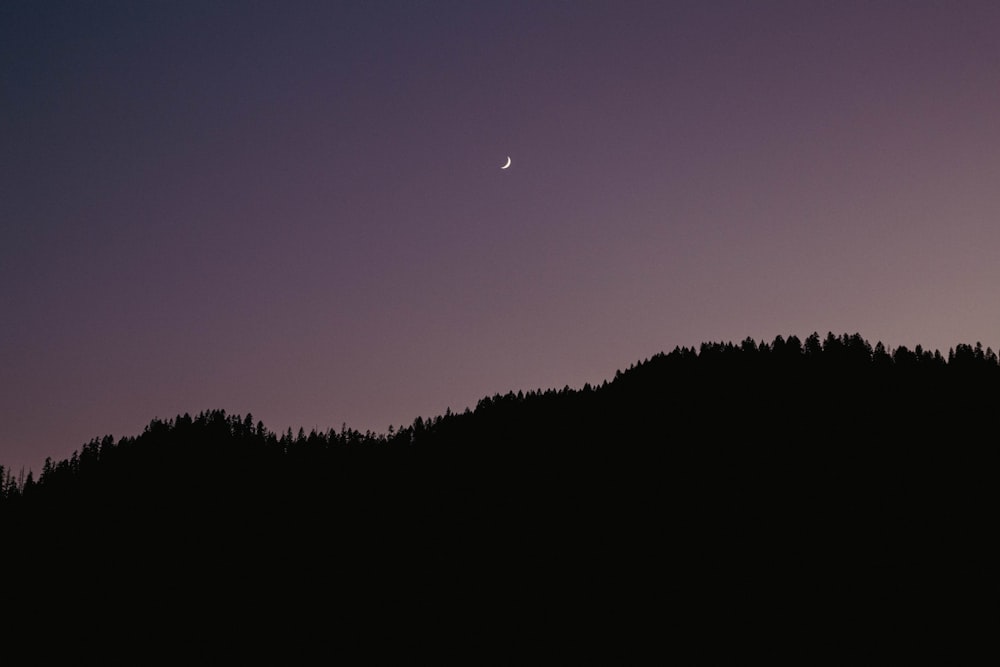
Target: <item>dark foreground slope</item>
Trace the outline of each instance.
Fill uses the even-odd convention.
[[[387,436],[341,431],[277,436],[251,419],[214,412],[152,423],[138,438],[94,440],[70,460],[48,465],[36,482],[6,485],[3,511],[6,572],[19,586],[6,596],[43,625],[63,616],[88,629],[84,640],[105,647],[98,605],[109,604],[130,637],[172,647],[207,641],[226,652],[276,642],[287,651],[319,642],[335,655],[344,650],[417,652],[428,646],[476,646],[476,663],[518,655],[541,639],[559,654],[600,644],[622,655],[669,630],[671,611],[698,618],[697,608],[783,609],[786,617],[838,618],[839,627],[882,631],[916,608],[931,614],[997,595],[992,534],[996,526],[1000,373],[994,353],[963,345],[947,355],[872,347],[858,336],[813,336],[802,343],[794,337],[769,344],[709,345],[655,356],[598,387],[498,396],[481,400],[474,411],[422,420]]]

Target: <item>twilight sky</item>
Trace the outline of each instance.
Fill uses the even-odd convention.
[[[667,2],[429,2],[6,1],[0,4],[0,465],[39,469],[45,456],[63,458],[94,436],[138,434],[151,418],[216,408],[253,414],[274,429],[348,426],[378,431],[470,405],[489,393],[600,382],[631,363],[681,344],[857,330],[872,342],[946,349],[962,341],[1000,347],[1000,2]]]

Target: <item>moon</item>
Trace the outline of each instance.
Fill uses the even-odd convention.
[[[501,167],[501,169],[507,169],[511,164],[511,160],[510,156],[507,156],[507,159],[506,164]]]

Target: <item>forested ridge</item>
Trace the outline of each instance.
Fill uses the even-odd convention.
[[[38,478],[4,473],[2,515],[8,542],[15,536],[24,572],[88,572],[72,585],[88,591],[97,575],[100,590],[123,590],[155,570],[154,596],[174,588],[224,591],[225,606],[259,610],[288,602],[289,590],[323,591],[363,607],[381,599],[439,619],[443,609],[496,610],[507,604],[521,605],[525,620],[558,606],[560,617],[588,617],[633,604],[633,595],[660,599],[688,591],[748,590],[811,599],[856,595],[866,600],[895,600],[978,589],[996,592],[995,551],[985,527],[996,522],[1000,367],[994,350],[962,343],[944,354],[921,349],[873,347],[858,334],[709,344],[653,355],[597,386],[499,394],[481,399],[474,409],[423,419],[381,434],[348,429],[276,434],[251,417],[216,411],[153,420],[139,436],[93,439],[67,460],[47,461]]]
[[[762,420],[773,422],[768,433],[744,433],[774,440],[794,439],[794,427],[803,440],[828,441],[849,426],[835,421],[835,409],[851,403],[859,412],[839,415],[850,420],[877,418],[877,422],[894,422],[899,436],[909,428],[899,418],[930,397],[939,400],[937,413],[952,407],[955,420],[972,417],[969,411],[996,398],[1000,371],[997,354],[990,348],[961,344],[943,354],[904,346],[889,351],[879,342],[874,347],[858,334],[820,337],[816,332],[806,339],[777,337],[773,342],[705,343],[698,349],[680,347],[636,363],[600,386],[512,392],[481,399],[474,410],[415,419],[413,424],[378,433],[347,428],[275,433],[251,415],[229,415],[219,409],[151,421],[140,436],[93,438],[66,460],[46,460],[37,480],[34,471],[14,471],[0,466],[0,499],[12,503],[68,493],[93,491],[99,483],[114,484],[164,471],[152,459],[175,471],[169,476],[173,485],[211,475],[229,477],[254,462],[271,467],[272,484],[282,475],[314,469],[315,464],[343,467],[358,459],[413,456],[412,449],[433,457],[447,450],[457,458],[472,458],[476,449],[510,448],[510,455],[529,442],[537,449],[595,445],[613,447],[616,438],[642,437],[652,445],[670,429],[676,429],[691,412],[717,413],[718,423],[707,426],[714,430],[738,415],[752,422],[730,423],[725,429],[738,431]],[[690,432],[681,440],[711,442],[712,433]],[[705,404],[690,400],[695,394],[705,397]],[[956,403],[956,395],[967,399],[963,406]],[[893,416],[890,407],[906,411]],[[857,438],[874,435],[858,431]],[[745,414],[752,403],[755,414]],[[821,418],[811,424],[806,416]]]

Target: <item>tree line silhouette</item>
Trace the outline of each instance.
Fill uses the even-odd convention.
[[[601,385],[492,395],[467,408],[375,434],[347,428],[275,433],[258,420],[218,410],[154,420],[138,436],[94,438],[66,460],[47,460],[38,477],[0,470],[0,518],[19,546],[6,550],[34,587],[79,600],[112,592],[134,606],[161,599],[165,608],[194,614],[187,601],[206,594],[240,619],[299,606],[304,590],[326,597],[324,623],[403,616],[456,624],[468,638],[492,641],[499,611],[514,605],[521,629],[609,620],[609,609],[635,624],[636,597],[660,598],[744,590],[793,601],[859,598],[877,610],[881,601],[955,595],[972,588],[996,593],[995,556],[988,532],[997,502],[996,406],[1000,397],[998,354],[976,342],[941,352],[870,344],[859,335],[808,336],[679,347],[634,364]],[[52,575],[70,564],[77,574],[54,585]],[[150,582],[155,582],[136,600],[128,582]]]
[[[498,445],[517,448],[520,441],[544,441],[549,444],[593,443],[595,433],[605,433],[612,416],[618,433],[649,436],[650,423],[620,418],[639,415],[638,408],[655,406],[664,411],[650,417],[678,420],[670,411],[672,406],[711,411],[713,406],[695,406],[686,398],[703,391],[717,399],[731,399],[733,404],[719,405],[719,416],[744,413],[746,405],[759,403],[762,393],[772,392],[774,414],[764,415],[770,420],[802,421],[780,406],[800,402],[802,389],[810,391],[815,401],[831,401],[836,398],[873,399],[875,408],[917,400],[916,387],[948,405],[954,392],[976,403],[993,391],[999,375],[997,353],[979,343],[956,345],[945,358],[940,352],[900,346],[889,352],[880,341],[873,347],[858,334],[821,337],[815,332],[803,342],[796,336],[758,343],[748,337],[740,343],[703,343],[698,350],[682,346],[630,366],[599,386],[513,392],[480,399],[475,409],[456,414],[449,411],[432,419],[417,417],[411,425],[388,429],[387,433],[361,432],[343,425],[340,430],[273,433],[248,413],[245,417],[216,410],[164,420],[154,418],[140,436],[95,438],[67,459],[55,462],[47,458],[37,482],[32,471],[16,473],[0,465],[0,499],[9,506],[20,501],[86,487],[99,477],[104,483],[140,472],[122,468],[154,455],[186,461],[187,474],[243,460],[260,459],[276,469],[313,469],[315,462],[342,464],[386,450],[400,452],[413,448],[451,452],[462,439],[468,448],[487,450]],[[813,429],[817,437],[825,437],[821,429]]]

